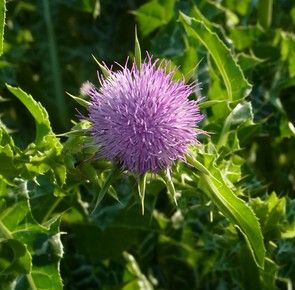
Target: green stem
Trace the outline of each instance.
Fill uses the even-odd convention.
[[[37,286],[36,286],[31,273],[29,274],[26,275],[26,276],[31,289],[32,290],[38,290]]]
[[[274,0],[261,0],[259,1],[258,10],[258,21],[261,26],[266,29],[270,27],[272,19],[273,1]]]
[[[5,24],[6,12],[6,2],[7,1],[3,0],[0,3],[0,55],[2,55],[3,51],[4,33]]]
[[[43,0],[43,12],[45,20],[48,37],[48,42],[52,73],[54,78],[53,79],[54,90],[59,122],[62,127],[65,123],[65,119],[67,119],[67,113],[63,91],[62,79],[61,74],[56,42],[55,35],[50,12],[50,6],[48,0]]]
[[[46,222],[49,218],[50,216],[57,206],[61,201],[64,198],[60,197],[58,198],[57,198],[53,204],[51,206],[47,212],[44,216],[42,220],[42,224]]]
[[[2,222],[1,220],[0,222],[0,231],[5,238],[8,239],[12,239],[13,237],[11,233],[7,228]]]

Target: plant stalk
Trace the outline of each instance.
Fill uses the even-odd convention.
[[[8,239],[12,239],[13,237],[11,233],[7,228],[2,222],[1,220],[0,222],[0,231],[5,238]]]
[[[65,118],[67,121],[67,110],[65,104],[64,92],[62,83],[62,79],[58,54],[55,35],[50,10],[50,5],[48,0],[43,0],[43,11],[47,32],[48,36],[48,40],[49,54],[51,63],[51,67],[53,78],[53,82],[55,98],[58,117],[59,123],[60,126],[65,127]]]

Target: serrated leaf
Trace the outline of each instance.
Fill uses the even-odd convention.
[[[187,34],[191,37],[195,38],[201,42],[206,48],[210,54],[214,61],[223,79],[227,92],[227,98],[229,101],[242,99],[248,95],[251,89],[251,85],[247,81],[244,76],[241,69],[237,63],[229,48],[223,43],[216,33],[212,32],[203,22],[195,20],[194,18],[189,17],[181,12],[180,13],[179,21],[183,24]]]
[[[217,35],[221,35],[219,34],[223,33],[223,28],[222,26],[210,21],[206,18],[198,8],[195,4],[194,6],[191,13],[191,17],[195,18],[198,21],[200,21],[204,23],[211,31],[216,33]],[[206,4],[210,6],[211,6],[209,9],[211,8],[212,10],[212,5],[216,9],[220,10],[213,3],[215,2],[207,2]],[[206,5],[205,7],[202,9],[206,9]],[[216,11],[215,13],[217,13]]]
[[[42,105],[38,102],[35,101],[32,96],[28,94],[21,89],[17,87],[13,87],[7,84],[6,85],[9,91],[19,99],[26,107],[32,115],[34,117],[36,125],[36,143],[39,144],[45,136],[51,133],[52,133],[51,125],[50,124],[48,115],[46,111]]]
[[[61,155],[62,145],[58,139],[54,134],[51,127],[48,115],[44,107],[40,103],[35,101],[32,96],[28,94],[21,89],[16,87],[13,87],[7,84],[7,87],[11,93],[15,95],[26,107],[32,115],[35,120],[36,128],[36,132],[35,143],[31,143],[21,155],[18,159],[20,169],[14,165],[15,175],[14,177],[20,174],[25,178],[30,179],[39,174],[43,174],[51,169],[55,176],[56,182],[61,185],[65,182],[66,174],[66,170],[62,162],[63,159]]]
[[[60,240],[59,225],[59,219],[52,220],[44,226],[36,222],[32,215],[30,205],[26,183],[20,181],[17,187],[14,187],[14,195],[17,202],[12,203],[6,202],[2,207],[0,214],[0,237],[4,237],[9,241],[13,240],[13,245],[12,250],[15,262],[5,269],[5,274],[15,277],[15,281],[16,289],[62,289],[62,281],[59,272],[59,263],[63,252]],[[22,279],[18,274],[19,272],[27,274]],[[0,260],[4,258],[0,251]],[[34,263],[31,266],[31,256]]]
[[[240,229],[248,245],[252,255],[258,267],[262,268],[264,267],[265,249],[260,225],[257,218],[251,208],[241,199],[237,197],[229,186],[225,183],[221,172],[216,168],[212,166],[210,169],[211,173],[219,182],[216,181],[205,174],[200,174],[200,178],[199,185],[210,198],[222,213],[226,217]]]

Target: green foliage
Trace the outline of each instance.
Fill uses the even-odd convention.
[[[27,108],[31,114],[34,118],[36,123],[36,139],[35,141],[38,146],[42,141],[42,140],[46,135],[53,134],[50,125],[48,118],[48,115],[46,111],[41,105],[39,102],[39,104],[29,95],[19,88],[16,88],[9,85],[7,85],[7,87],[11,93],[13,93]]]
[[[169,0],[165,1],[159,0],[153,0],[141,6],[138,10],[134,11],[134,13],[138,20],[140,29],[144,37],[148,35],[156,29],[166,24],[170,21],[173,16],[173,11],[175,3],[175,0]]]
[[[51,220],[45,227],[36,222],[32,216],[28,194],[27,185],[26,181],[18,180],[11,190],[11,196],[1,196],[0,234],[1,248],[1,289],[10,289],[12,284],[21,289],[62,289],[62,283],[59,271],[59,263],[63,253],[63,247],[60,240],[59,221],[56,219]]]
[[[183,24],[187,32],[188,36],[195,37],[206,47],[217,66],[225,84],[227,91],[229,101],[233,101],[241,99],[248,95],[251,87],[244,77],[242,72],[240,68],[234,59],[230,52],[230,51],[218,37],[218,36],[211,31],[203,22],[199,22],[192,18],[189,18],[185,15],[181,13],[180,16],[180,20]]]
[[[65,0],[53,1],[21,1],[6,2],[8,11],[5,19],[5,1],[1,2],[0,36],[3,40],[3,28],[6,21],[4,54],[0,58],[1,85],[0,114],[0,289],[246,289],[259,289],[263,290],[292,289],[295,275],[295,204],[294,200],[295,178],[294,162],[295,158],[294,100],[295,72],[294,4],[290,1],[188,1],[184,0],[114,1]],[[176,77],[201,82],[201,91],[197,95],[205,96],[199,105],[205,117],[200,127],[209,133],[200,136],[199,143],[191,147],[185,162],[176,161],[171,169],[156,175],[148,173],[143,176],[136,176],[117,167],[109,161],[97,158],[97,149],[88,133],[90,122],[75,115],[74,107],[86,117],[89,99],[78,95],[79,87],[87,79],[94,83],[96,69],[107,78],[110,72],[107,68],[116,60],[123,65],[128,54],[135,59],[138,67],[144,57],[144,50],[161,59],[169,59],[177,70]],[[72,98],[66,98],[64,87],[68,94]]]

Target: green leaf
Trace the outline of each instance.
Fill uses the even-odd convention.
[[[98,194],[97,198],[96,203],[93,210],[91,214],[94,215],[97,208],[100,203],[103,199],[113,181],[117,178],[117,174],[120,172],[120,168],[116,165],[113,165],[112,169],[104,183],[103,187],[102,188]]]
[[[21,274],[26,274],[30,273],[32,265],[32,258],[25,245],[19,241],[14,239],[8,239],[0,243],[0,272],[2,275],[8,273],[12,273],[16,275]]]
[[[95,0],[95,2],[93,12],[93,18],[95,19],[100,15],[101,11],[101,7],[100,0]]]
[[[67,95],[68,95],[76,101],[77,103],[86,108],[89,108],[91,104],[91,103],[79,97],[77,97],[67,92],[66,91]]]
[[[102,73],[105,78],[109,78],[108,77],[110,74],[109,70],[102,64],[98,61],[94,55],[92,55],[93,58],[95,62],[96,62],[100,69]]]
[[[168,23],[172,19],[174,11],[175,0],[168,0],[164,1],[158,0],[152,0],[143,5],[137,10],[133,12],[136,16],[141,31],[143,36],[147,36],[156,29]]]
[[[229,37],[233,42],[235,48],[239,50],[244,50],[248,48],[252,48],[258,41],[259,43],[259,37],[263,34],[263,30],[258,26],[243,26],[239,27],[231,28]]]
[[[174,186],[171,175],[170,170],[171,169],[166,169],[162,176],[164,178],[167,188],[167,192],[170,198],[175,204],[177,207],[177,193]]]
[[[61,156],[62,146],[58,138],[53,134],[47,112],[41,104],[33,99],[32,96],[26,93],[19,88],[11,86],[7,84],[7,88],[23,103],[32,115],[35,120],[36,128],[36,134],[35,143],[31,143],[24,152],[21,152],[14,162],[11,152],[1,150],[0,158],[11,158],[7,161],[12,172],[15,171],[14,177],[20,174],[29,180],[39,174],[43,174],[50,170],[54,173],[54,177],[56,182],[61,185],[65,182],[66,174],[66,169],[62,163],[63,157]],[[3,155],[5,152],[6,156]]]
[[[3,51],[4,33],[5,22],[6,14],[6,0],[1,0],[0,3],[0,55],[2,55]]]
[[[281,238],[281,235],[284,230],[283,225],[286,213],[286,198],[284,197],[281,198],[277,197],[276,193],[272,192],[267,198],[266,200],[261,200],[259,197],[251,200],[251,205],[259,219],[261,220],[261,225],[264,235],[267,240],[275,240]]]
[[[53,219],[44,226],[36,222],[32,215],[26,182],[20,181],[18,185],[14,187],[14,197],[16,202],[11,203],[8,198],[6,203],[2,205],[0,216],[0,237],[4,237],[11,249],[10,253],[14,259],[9,267],[7,267],[7,252],[0,251],[0,264],[5,267],[5,275],[13,276],[15,280],[16,289],[62,289],[62,281],[59,272],[59,263],[63,253],[62,245],[60,240],[59,223],[59,219]],[[18,276],[19,272],[27,274],[22,278]],[[30,264],[32,259],[33,265]]]
[[[205,101],[198,104],[200,105],[198,105],[200,109],[203,109],[214,106],[215,105],[220,104],[225,102],[225,100],[212,100],[208,101]]]
[[[223,31],[223,30],[222,26],[208,20],[202,13],[198,8],[198,7],[194,5],[194,6],[191,13],[191,18],[192,16],[195,20],[205,23],[203,24],[207,26],[208,30],[209,28],[213,33],[214,31],[217,35],[221,35]],[[208,2],[208,5],[216,6],[212,3],[214,2]],[[203,8],[206,9],[206,6]]]
[[[285,227],[282,233],[281,232],[281,237],[284,239],[294,239],[295,237],[295,222],[292,223],[292,224],[285,226]]]
[[[187,154],[186,159],[188,163],[189,164],[202,173],[208,175],[212,178],[214,179],[214,177],[208,169],[200,162],[196,159],[191,156],[192,155],[188,155]],[[216,181],[218,182],[217,178]]]
[[[211,167],[210,171],[219,182],[205,174],[200,174],[200,178],[199,185],[210,198],[222,213],[226,217],[240,229],[248,245],[252,255],[258,267],[262,268],[264,267],[265,249],[260,226],[257,218],[251,208],[241,199],[237,197],[229,186],[225,183],[221,172],[216,167]]]
[[[144,174],[139,177],[138,184],[138,191],[141,201],[142,210],[142,214],[144,214],[144,204],[146,188],[146,179],[147,175],[146,173]]]
[[[239,63],[244,72],[246,71],[250,71],[256,66],[264,62],[264,60],[256,57],[257,56],[252,55],[244,54],[246,53],[242,53],[238,55]]]
[[[195,38],[201,42],[206,48],[212,57],[223,79],[227,92],[227,98],[229,101],[242,99],[248,95],[251,89],[251,85],[247,81],[244,76],[241,69],[237,63],[229,48],[221,41],[217,34],[211,31],[203,22],[195,20],[194,18],[189,17],[181,12],[180,13],[179,21],[183,24],[187,34],[191,37]]]
[[[291,78],[295,76],[295,35],[291,33],[281,32],[281,58],[288,63],[288,67],[289,75]]]
[[[221,148],[222,146],[226,144],[228,137],[229,132],[232,126],[236,126],[241,124],[247,121],[252,122],[253,118],[253,116],[252,107],[250,102],[246,102],[242,103],[239,103],[232,111],[228,116],[224,122],[222,130],[220,134],[219,140],[217,145],[217,149]]]
[[[0,103],[12,101],[10,99],[2,98],[4,97],[0,96]]]
[[[52,134],[52,130],[50,124],[48,115],[46,111],[42,105],[38,102],[35,101],[32,96],[26,93],[21,89],[16,87],[13,87],[7,84],[6,85],[9,91],[19,99],[26,107],[32,115],[34,117],[36,125],[36,144],[41,143],[42,139],[48,134]]]
[[[152,285],[145,275],[142,273],[140,269],[138,264],[135,259],[132,255],[126,252],[124,252],[123,255],[127,263],[127,268],[128,270],[136,280],[137,284],[132,286],[128,284],[122,289],[127,290],[137,289],[142,290],[152,290],[154,289]],[[133,287],[134,286],[135,286],[135,288]]]
[[[249,9],[250,4],[252,3],[251,0],[244,0],[242,1],[238,0],[227,0],[226,3],[227,8],[233,11],[237,11],[238,13],[242,15],[246,15]]]
[[[6,146],[1,146],[0,144],[0,164],[5,164],[5,167],[3,166],[0,167],[0,175],[1,175],[6,179],[8,180],[13,178],[16,176],[17,170],[16,166],[14,164],[14,153],[10,145],[8,144],[4,145]]]

